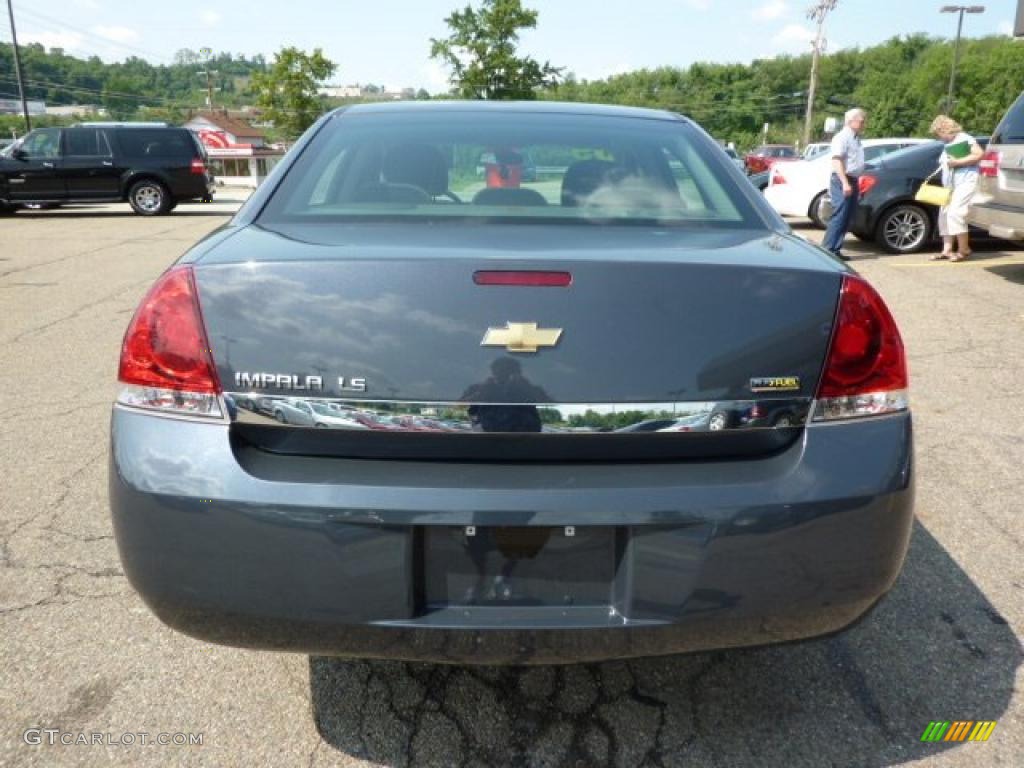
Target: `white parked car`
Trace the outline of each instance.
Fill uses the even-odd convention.
[[[765,198],[777,212],[785,216],[800,217],[809,217],[816,226],[823,228],[830,214],[830,208],[827,191],[831,172],[831,153],[826,151],[812,159],[774,165],[770,171],[768,185],[764,192]],[[917,144],[926,143],[930,139],[902,138],[863,139],[865,160],[869,162],[891,152]]]

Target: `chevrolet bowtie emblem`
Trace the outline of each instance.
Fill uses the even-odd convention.
[[[509,352],[520,353],[529,353],[536,352],[539,347],[552,347],[556,345],[562,333],[562,328],[538,328],[536,323],[518,323],[508,322],[505,327],[494,327],[488,328],[481,342],[481,346],[504,346]]]

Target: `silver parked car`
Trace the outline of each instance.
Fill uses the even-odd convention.
[[[991,138],[985,154],[980,164],[980,179],[975,199],[968,212],[968,221],[971,225],[987,231],[991,236],[1012,240],[1024,240],[1024,92],[1022,92],[997,127]]]

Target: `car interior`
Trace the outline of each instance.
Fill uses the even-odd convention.
[[[291,204],[311,212],[369,212],[406,211],[495,215],[513,215],[528,208],[535,215],[575,212],[571,216],[608,214],[638,217],[740,219],[739,213],[713,172],[700,160],[654,142],[629,145],[581,146],[537,143],[513,146],[412,141],[389,143],[379,140],[351,141],[325,163],[318,163],[319,170]],[[523,179],[528,157],[530,164],[529,181]]]

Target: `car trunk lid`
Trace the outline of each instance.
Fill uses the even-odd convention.
[[[245,433],[274,450],[359,453],[358,446],[374,443],[373,455],[415,456],[427,439],[481,437],[480,433],[536,433],[533,437],[565,446],[574,441],[587,458],[601,458],[613,442],[632,439],[613,453],[622,458],[652,434],[699,437],[746,427],[800,426],[812,399],[827,350],[842,273],[805,244],[784,236],[703,238],[707,247],[683,247],[677,237],[651,238],[625,249],[616,235],[601,242],[583,230],[573,247],[524,252],[500,238],[514,233],[495,230],[493,248],[442,247],[420,241],[420,249],[384,244],[290,244],[286,261],[261,258],[267,233],[232,238],[224,244],[235,250],[249,246],[256,259],[202,261],[195,270],[202,310],[220,382],[252,428]],[[482,271],[501,273],[524,271],[570,274],[568,286],[480,285],[473,276]],[[747,442],[758,451],[781,447],[780,439]],[[700,440],[690,440],[689,455],[701,455]],[[315,435],[299,427],[336,427]],[[646,429],[642,422],[672,421]]]

